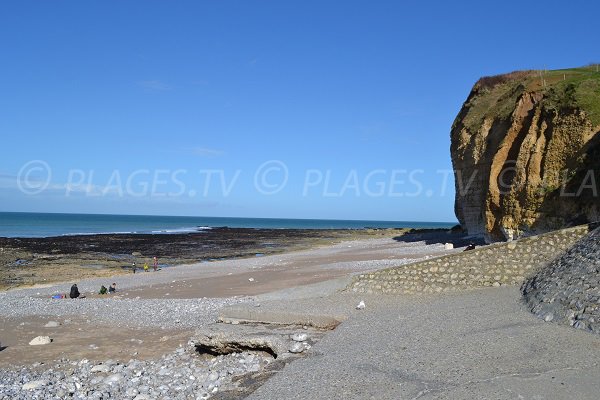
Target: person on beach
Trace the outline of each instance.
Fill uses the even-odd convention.
[[[77,284],[73,284],[70,291],[70,296],[68,296],[72,299],[81,297],[80,296],[80,293],[78,289]]]
[[[112,283],[109,288],[109,290],[108,288],[109,294],[115,293],[116,291],[116,283]]]
[[[107,294],[107,288],[103,285],[101,285],[101,287],[99,291],[100,296],[101,295],[103,295]]]
[[[144,268],[144,272],[148,272],[149,268],[148,264],[146,263],[144,263],[143,270]]]
[[[156,256],[154,256],[153,259],[153,270],[156,272],[158,268],[158,261]]]
[[[133,274],[137,273],[136,272],[137,266],[136,268],[136,263],[132,263],[132,266]]]

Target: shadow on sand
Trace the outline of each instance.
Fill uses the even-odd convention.
[[[485,245],[484,239],[482,238],[470,236],[462,232],[458,232],[450,230],[416,230],[414,229],[403,235],[394,237],[393,239],[399,242],[409,243],[414,242],[424,242],[429,245],[434,244],[440,244],[451,243],[456,248],[465,247],[471,244],[478,246]]]

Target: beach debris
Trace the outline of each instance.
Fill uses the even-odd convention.
[[[48,382],[45,380],[34,380],[23,384],[22,389],[23,390],[36,390],[42,387],[47,385]]]
[[[361,300],[356,307],[357,310],[360,310],[365,309],[366,306],[364,301],[362,300]]]
[[[253,278],[249,278],[248,281],[253,282],[256,280]]]
[[[54,328],[60,326],[60,323],[59,323],[55,321],[48,321],[44,326],[44,327],[49,328]]]
[[[292,336],[292,340],[296,341],[297,342],[305,342],[308,338],[308,334],[304,333],[297,333],[293,335]]]
[[[444,245],[444,249],[446,250],[450,250],[454,248],[454,245],[451,243],[445,243]]]
[[[53,341],[52,340],[49,336],[37,336],[29,342],[29,345],[44,345],[49,344]]]

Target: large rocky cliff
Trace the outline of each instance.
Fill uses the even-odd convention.
[[[596,65],[580,68],[552,71],[523,71],[481,79],[476,83],[454,122],[451,132],[451,156],[455,174],[456,189],[455,212],[462,226],[471,234],[484,235],[488,241],[504,240],[524,235],[600,220],[600,154],[600,74]]]

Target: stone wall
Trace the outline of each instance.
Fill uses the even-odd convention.
[[[578,329],[587,330],[600,335],[600,228],[598,228],[578,242],[562,256],[540,270],[533,276],[526,280],[521,289],[527,305],[534,314],[548,322],[555,322],[568,325]]]
[[[356,276],[348,287],[348,290],[361,293],[408,294],[417,293],[431,293],[479,287],[509,285],[521,285],[524,279],[562,254],[581,238],[590,231],[589,224],[524,238],[506,243],[498,243],[473,250],[440,257],[401,266],[381,270]]]

